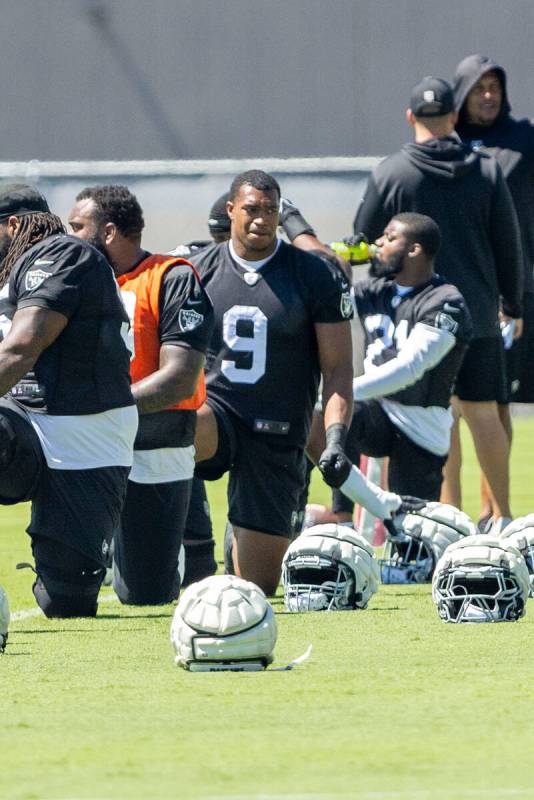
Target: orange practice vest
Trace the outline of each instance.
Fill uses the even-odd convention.
[[[162,281],[167,270],[178,264],[185,264],[196,273],[193,266],[185,259],[157,254],[146,257],[133,271],[118,276],[117,279],[133,330],[134,338],[134,355],[130,367],[132,383],[135,383],[156,371],[159,367],[160,346],[159,333],[159,300]],[[175,410],[186,409],[197,410],[206,398],[204,373],[202,370],[193,395],[168,408]],[[135,294],[135,305],[132,319],[132,308],[133,304],[127,296],[127,292]]]

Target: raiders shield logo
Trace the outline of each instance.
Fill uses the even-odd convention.
[[[192,309],[180,309],[178,320],[181,331],[185,332],[193,330],[201,324],[204,318],[203,315]]]
[[[443,312],[439,312],[436,316],[435,320],[435,324],[437,328],[447,331],[455,335],[458,329],[458,322],[453,319],[450,315]]]
[[[345,292],[341,295],[340,308],[343,318],[347,319],[351,317],[353,309],[352,300],[349,292]]]
[[[28,292],[34,290],[40,286],[51,274],[40,269],[34,269],[28,271],[25,276],[25,288]]]

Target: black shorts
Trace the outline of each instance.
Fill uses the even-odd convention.
[[[520,339],[514,341],[511,348],[505,351],[508,398],[509,402],[534,403],[534,295],[529,292],[524,295],[523,333]]]
[[[210,459],[196,464],[195,475],[206,480],[216,480],[229,471],[228,496],[228,519],[233,525],[260,532],[292,538],[300,528],[302,512],[300,507],[302,491],[305,484],[306,460],[303,448],[284,442],[284,436],[259,433],[250,430],[234,414],[209,401],[217,419],[219,443],[217,453]]]
[[[114,542],[113,586],[122,603],[137,605],[154,605],[173,602],[178,596],[180,587],[178,571],[178,560],[190,498],[192,479],[155,484],[143,484],[129,481],[120,526],[115,535]]]
[[[503,340],[501,336],[475,339],[468,346],[457,378],[453,392],[461,400],[473,402],[483,402],[494,401],[500,404],[506,404],[508,400],[508,394]]]
[[[121,512],[125,497],[129,468],[120,466],[80,470],[55,470],[45,466],[37,491],[33,497],[30,524],[26,530],[32,536],[47,537],[64,544],[105,567],[112,537],[119,525]]]
[[[42,474],[46,466],[39,439],[24,410],[16,403],[9,399],[0,399],[0,504],[5,505],[14,504],[32,499],[36,494]]]
[[[346,452],[354,463],[358,464],[361,453],[372,457],[389,457],[388,478],[388,490],[399,494],[415,496],[428,500],[439,500],[442,480],[442,471],[447,457],[437,455],[417,445],[398,429],[391,421],[377,400],[355,402],[353,416],[346,443]],[[332,506],[334,512],[352,512],[353,503],[338,490],[334,490]]]

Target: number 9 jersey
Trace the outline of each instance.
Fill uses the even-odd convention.
[[[287,443],[305,446],[318,389],[320,369],[314,324],[339,323],[352,318],[353,312],[349,285],[341,270],[334,264],[282,242],[271,258],[256,271],[248,270],[232,258],[228,242],[223,242],[191,256],[214,307],[215,327],[208,350],[206,364],[208,397],[235,414],[252,430],[283,435]]]

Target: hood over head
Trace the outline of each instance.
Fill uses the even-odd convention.
[[[456,134],[447,137],[434,138],[422,143],[412,142],[403,146],[402,151],[415,166],[423,172],[431,175],[439,180],[447,181],[460,179],[467,174],[476,166],[483,155],[477,152],[473,152],[462,143]]]
[[[499,124],[509,116],[511,109],[507,93],[507,82],[506,73],[503,67],[488,57],[478,54],[465,57],[458,65],[454,77],[454,90],[455,106],[459,114],[457,130],[461,131],[467,128],[483,127],[467,123],[465,116],[465,102],[468,94],[480,78],[488,72],[493,71],[497,72],[501,82],[503,95],[501,108],[499,114],[492,127]]]

